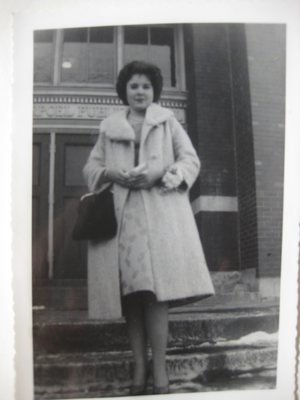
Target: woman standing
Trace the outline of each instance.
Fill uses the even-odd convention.
[[[188,136],[171,112],[157,104],[162,90],[162,79],[160,71],[156,66],[135,60],[121,70],[117,83],[117,93],[127,108],[123,111],[115,113],[102,121],[98,140],[90,155],[83,172],[90,191],[95,191],[113,184],[115,210],[118,223],[118,232],[116,237],[105,242],[89,242],[88,261],[89,312],[92,318],[111,319],[125,316],[134,360],[134,367],[131,395],[143,394],[146,388],[148,371],[147,344],[149,340],[152,354],[154,393],[168,393],[169,385],[166,364],[166,352],[168,332],[168,307],[197,300],[212,295],[214,291],[206,264],[189,200],[188,193],[199,172],[200,162]]]

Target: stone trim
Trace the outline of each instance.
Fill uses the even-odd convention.
[[[192,208],[195,215],[201,211],[210,212],[238,212],[238,201],[237,197],[223,196],[208,196],[202,195],[195,199],[192,203]]]
[[[33,117],[35,121],[50,120],[50,121],[47,125],[51,126],[51,121],[56,120],[62,121],[65,120],[96,120],[98,122],[114,112],[123,109],[124,106],[118,98],[114,96],[101,96],[97,95],[93,96],[73,95],[34,95],[33,102]],[[186,101],[174,99],[164,99],[159,103],[163,106],[172,109],[178,120],[185,126],[186,120]]]
[[[33,103],[36,104],[42,103],[43,104],[53,104],[51,103],[60,104],[102,104],[104,105],[109,104],[114,105],[118,105],[122,106],[122,102],[118,97],[114,96],[90,95],[89,96],[83,95],[34,95],[33,99]],[[186,109],[188,103],[184,100],[174,99],[161,99],[160,104],[165,107],[174,108]]]

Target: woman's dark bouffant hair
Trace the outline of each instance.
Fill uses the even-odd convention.
[[[154,96],[153,101],[156,102],[159,100],[162,89],[163,84],[163,80],[160,69],[156,66],[152,64],[141,61],[133,61],[123,67],[118,76],[116,87],[116,90],[119,97],[125,105],[128,105],[127,97],[126,92],[126,87],[128,82],[131,78],[135,74],[147,76],[151,83],[152,84]]]

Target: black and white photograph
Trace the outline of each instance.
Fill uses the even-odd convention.
[[[27,195],[26,227],[30,235],[20,247],[26,254],[27,322],[16,321],[16,350],[23,351],[25,342],[29,345],[22,361],[29,360],[30,369],[26,392],[32,391],[33,400],[102,398],[159,395],[169,398],[176,394],[218,399],[222,394],[242,399],[254,392],[258,399],[276,399],[285,379],[282,343],[286,340],[296,348],[296,338],[286,336],[288,301],[288,279],[287,192],[291,180],[287,149],[291,149],[291,116],[288,98],[290,66],[288,54],[290,25],[286,19],[264,20],[188,18],[184,19],[156,18],[97,20],[90,7],[91,18],[59,19],[60,23],[34,23],[23,26],[16,19],[15,36],[18,60],[27,52],[21,41],[30,43],[29,61],[32,70],[25,84],[18,73],[15,85],[21,95],[15,104],[17,110],[25,96],[22,86],[30,89],[25,120],[31,120],[31,131],[27,135],[25,154],[19,148],[12,153],[26,158],[30,179],[22,183]],[[296,317],[295,293],[290,290],[291,313]],[[20,183],[14,189],[15,205],[20,204]],[[20,288],[21,274],[13,288]],[[12,229],[21,212],[18,207]],[[14,126],[21,127],[22,116]],[[293,255],[295,239],[290,240]],[[21,340],[20,329],[27,334]]]
[[[277,335],[278,329],[282,218],[285,117],[285,47],[286,27],[282,24],[206,24],[196,23],[66,28],[57,30],[38,30],[34,32],[33,151],[33,266],[33,323],[35,399],[133,395],[275,388],[276,382]],[[103,208],[104,215],[98,215],[98,208]]]

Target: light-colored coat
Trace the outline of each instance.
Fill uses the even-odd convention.
[[[155,185],[150,189],[141,191],[145,207],[156,296],[159,301],[182,299],[196,296],[205,297],[215,293],[206,264],[198,232],[188,197],[188,190],[181,192],[175,191],[165,194]],[[142,130],[139,157],[139,163],[147,163],[149,168],[161,177],[168,167],[176,165],[181,171],[188,188],[192,186],[199,172],[200,162],[188,136],[174,116],[172,112],[153,103],[147,110]],[[91,318],[112,319],[121,317],[121,301],[118,256],[118,233],[116,237],[104,242],[89,242],[88,251],[88,294],[89,314]],[[115,113],[101,122],[98,140],[83,170],[83,174],[90,190],[95,191],[105,187],[104,178],[105,168],[120,168],[128,170],[134,167],[134,132],[127,120],[127,110]],[[116,214],[119,226],[129,189],[115,184],[113,189]]]

